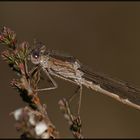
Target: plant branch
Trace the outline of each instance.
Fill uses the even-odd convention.
[[[26,106],[23,108],[18,109],[15,111],[11,113],[14,117],[16,121],[16,128],[21,134],[21,138],[59,138],[59,134],[55,127],[50,120],[48,115],[47,112],[46,106],[43,104],[41,102],[36,89],[38,88],[38,83],[40,82],[41,78],[40,70],[39,66],[33,67],[30,69],[28,68],[29,62],[28,58],[31,51],[31,49],[29,46],[28,42],[23,42],[19,44],[17,41],[15,32],[10,29],[6,27],[4,27],[2,31],[0,33],[0,43],[1,43],[7,46],[6,50],[2,52],[1,56],[8,64],[11,69],[17,74],[19,78],[17,79],[13,79],[11,83],[11,86],[17,90],[19,94],[23,101],[27,103],[28,106]],[[80,116],[75,117],[71,112],[70,109],[69,105],[65,98],[59,101],[60,110],[64,113],[64,118],[68,121],[69,127],[72,133],[75,138],[83,138],[81,128],[81,121]]]
[[[27,60],[28,55],[30,51],[28,42],[22,42],[22,43],[18,45],[16,39],[16,34],[8,28],[4,27],[3,30],[0,35],[0,43],[1,43],[7,46],[7,47],[6,51],[3,51],[2,54],[3,59],[7,62],[11,69],[16,72],[19,77],[19,79],[14,79],[11,83],[12,87],[18,90],[19,93],[23,101],[27,103],[30,106],[15,111],[12,113],[17,121],[18,129],[22,132],[21,137],[34,138],[40,138],[44,137],[49,138],[57,138],[59,137],[58,133],[55,128],[55,127],[51,122],[48,116],[47,111],[45,106],[41,104],[40,100],[36,91],[37,85],[40,79],[40,74],[37,68],[34,68],[28,71]],[[31,118],[30,117],[35,118],[39,118],[35,120],[34,119],[34,124],[30,122]],[[41,129],[44,128],[43,130]]]

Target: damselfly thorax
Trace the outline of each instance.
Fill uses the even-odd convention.
[[[79,84],[82,83],[82,78],[83,72],[82,72],[79,70],[78,70],[80,67],[79,61],[78,60],[73,58],[73,59],[69,57],[68,56],[64,58],[64,55],[61,59],[60,54],[58,57],[56,53],[57,52],[51,51],[49,51],[43,54],[38,54],[38,49],[34,50],[34,51],[31,56],[31,59],[34,64],[40,64],[40,65],[43,69],[44,70],[48,70],[48,72],[52,75],[54,75],[61,78],[72,82],[79,83]]]
[[[131,106],[140,110],[140,90],[125,82],[119,81],[117,81],[111,78],[107,77],[95,72],[93,72],[89,70],[75,58],[73,56],[63,55],[65,54],[60,54],[55,51],[53,51],[47,50],[45,46],[41,44],[40,44],[32,51],[31,55],[31,59],[32,63],[36,64],[41,66],[41,67],[53,83],[54,87],[47,88],[43,89],[39,89],[38,91],[48,90],[57,88],[57,84],[56,83],[50,75],[55,76],[60,78],[74,83],[79,86],[79,91],[80,95],[78,112],[79,114],[81,101],[82,91],[82,85],[86,86],[86,87],[109,96],[123,103]]]

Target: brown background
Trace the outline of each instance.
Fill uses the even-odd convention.
[[[76,57],[83,63],[89,66],[94,70],[128,82],[140,88],[140,2],[132,2],[0,2],[0,27],[7,26],[14,30],[17,34],[18,39],[20,42],[25,40],[32,44],[35,37],[47,44],[48,48],[63,51]],[[140,111],[122,104],[106,96],[92,91],[84,87],[81,114],[83,125],[83,133],[85,137],[92,138],[135,138],[140,138]],[[9,113],[18,108],[25,106],[16,91],[10,87],[9,83],[15,75],[9,68],[5,62],[0,59],[0,138],[10,138],[19,137],[19,133],[17,133],[14,127],[15,122],[12,116],[10,118]],[[62,136],[68,138],[72,137],[71,133],[69,132],[67,123],[64,119],[57,105],[59,99],[72,95],[76,87],[72,84],[55,78],[60,88],[47,92],[52,94],[46,94],[44,93],[40,94],[43,103],[46,103],[48,108],[50,117]]]

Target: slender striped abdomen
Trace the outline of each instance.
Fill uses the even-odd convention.
[[[115,80],[104,76],[94,72],[92,72],[87,69],[84,66],[79,69],[79,70],[83,72],[85,74],[81,77],[83,77],[83,85],[87,86],[86,87],[96,91],[102,93],[111,97],[123,103],[131,106],[136,108],[140,110],[140,89],[138,89],[127,83],[126,82],[118,81]]]

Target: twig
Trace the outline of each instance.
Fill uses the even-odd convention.
[[[30,51],[31,53],[31,48],[29,48],[29,44],[27,42],[23,42],[19,44],[17,42],[16,38],[16,34],[8,28],[4,27],[2,32],[0,34],[0,43],[1,43],[7,46],[6,50],[1,53],[2,57],[8,64],[12,70],[16,72],[19,77],[18,79],[13,79],[11,83],[11,86],[17,90],[19,94],[23,101],[27,103],[29,105],[22,108],[18,109],[11,113],[14,117],[16,121],[15,125],[17,130],[21,133],[20,137],[23,138],[59,138],[59,134],[55,127],[50,120],[47,111],[46,107],[43,103],[42,105],[38,96],[37,89],[36,91],[39,82],[41,78],[40,71],[38,66],[34,67],[29,70],[28,67],[28,58]],[[71,112],[70,109],[69,105],[65,98],[59,101],[59,105],[61,110],[64,114],[65,119],[68,121],[70,129],[72,133],[75,138],[83,138],[81,128],[81,121],[80,116],[75,117]]]
[[[27,58],[30,51],[28,42],[24,42],[18,45],[16,39],[16,34],[8,28],[4,27],[3,30],[0,35],[0,43],[2,43],[8,46],[7,50],[2,52],[2,56],[4,60],[6,60],[11,69],[15,71],[19,77],[19,79],[14,79],[11,83],[12,87],[16,88],[24,102],[28,103],[29,106],[15,111],[12,113],[14,116],[17,122],[18,127],[16,128],[22,132],[21,137],[32,138],[57,138],[59,137],[58,133],[55,128],[55,127],[51,122],[48,116],[45,106],[41,104],[40,100],[36,91],[37,85],[40,79],[40,74],[37,68],[33,69],[32,69],[28,72],[27,62]],[[38,118],[36,119],[30,119],[32,118]]]
[[[59,103],[60,109],[64,115],[64,117],[68,122],[70,129],[71,130],[74,137],[77,138],[81,138],[79,139],[84,138],[82,134],[81,126],[82,127],[80,116],[75,117],[77,116],[75,116],[71,113],[69,105],[66,99],[65,98],[59,101]]]

